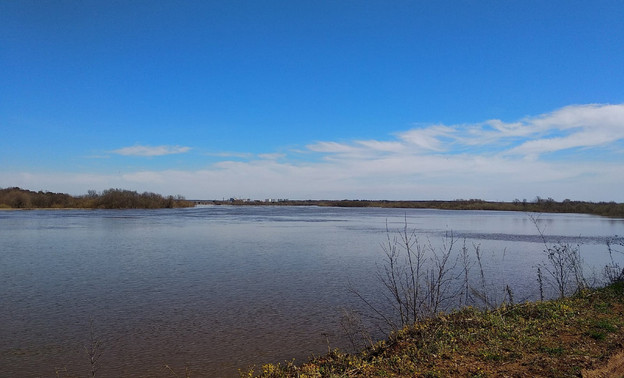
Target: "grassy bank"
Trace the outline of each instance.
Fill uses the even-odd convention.
[[[337,350],[300,365],[293,363],[270,364],[244,372],[241,376],[282,377],[359,377],[382,376],[463,377],[521,377],[528,376],[571,377],[585,375],[583,370],[591,370],[606,365],[608,360],[624,348],[624,283],[619,282],[600,289],[585,290],[571,297],[557,300],[502,306],[494,310],[486,311],[469,308],[423,320],[392,334],[389,338],[355,354],[343,353]],[[624,376],[624,371],[620,371],[603,376]]]

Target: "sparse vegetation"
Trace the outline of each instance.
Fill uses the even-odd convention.
[[[504,302],[495,304],[486,289],[486,281],[481,264],[480,246],[473,245],[477,262],[471,261],[465,241],[460,253],[452,253],[456,241],[448,234],[439,250],[429,243],[419,243],[415,233],[407,230],[407,225],[393,237],[387,231],[387,239],[382,248],[386,259],[377,276],[387,300],[381,307],[352,288],[353,292],[371,309],[371,317],[384,322],[392,330],[387,339],[374,343],[362,328],[362,323],[352,312],[343,316],[343,327],[355,348],[357,337],[366,341],[358,352],[350,354],[336,349],[300,365],[290,362],[263,365],[259,371],[252,369],[242,372],[240,376],[281,377],[340,377],[407,376],[437,377],[454,376],[476,377],[495,376],[549,376],[557,377],[580,376],[582,371],[602,365],[624,347],[624,273],[613,255],[624,253],[615,247],[624,245],[621,238],[615,237],[606,241],[611,262],[605,269],[606,287],[590,289],[583,275],[579,247],[562,243],[550,245],[533,219],[544,243],[545,261],[537,267],[541,301],[515,304],[511,288],[506,285]],[[557,300],[544,301],[543,283],[552,285],[558,296]],[[473,284],[468,271],[476,264],[479,268],[478,284]],[[458,304],[455,311],[438,312],[449,308],[451,302]],[[623,367],[618,372],[624,375]]]
[[[383,322],[387,328],[395,331],[419,320],[449,309],[455,300],[461,300],[467,296],[461,291],[468,285],[458,285],[458,280],[464,276],[468,279],[468,263],[465,254],[463,260],[466,264],[461,272],[457,268],[460,257],[455,251],[456,241],[451,231],[445,235],[440,248],[434,247],[430,241],[423,242],[419,241],[415,231],[409,231],[406,219],[403,229],[392,236],[390,230],[386,229],[386,241],[381,247],[384,253],[384,261],[377,274],[385,301],[377,302],[368,299],[356,288],[350,287],[351,291],[366,304],[375,320]]]
[[[546,272],[550,282],[557,292],[560,299],[578,290],[582,290],[589,285],[583,273],[583,261],[580,252],[580,245],[573,245],[569,243],[560,242],[553,244],[549,244],[539,224],[539,217],[530,214],[529,217],[534,224],[544,244],[544,251],[546,258],[546,262],[539,264],[538,277],[540,284],[540,298],[543,298],[542,277],[542,270]],[[613,263],[613,257],[608,239],[607,243]]]
[[[90,325],[90,334],[89,345],[85,347],[85,351],[89,357],[90,369],[90,377],[94,378],[99,367],[98,362],[103,352],[102,345],[102,340],[95,335],[94,326],[94,322],[91,318]]]
[[[193,202],[185,200],[182,196],[172,196],[164,197],[158,194],[148,192],[140,193],[133,191],[118,189],[109,189],[99,193],[91,190],[84,196],[72,196],[68,194],[39,191],[35,192],[14,187],[15,188],[0,189],[0,208],[14,209],[57,208],[78,208],[101,209],[144,209],[167,208],[190,207],[195,206]]]
[[[584,370],[602,366],[624,346],[624,282],[617,282],[603,288],[583,290],[571,297],[549,301],[542,301],[514,305],[504,304],[493,310],[480,310],[473,307],[466,307],[450,313],[422,319],[393,333],[387,338],[353,355],[337,350],[299,365],[292,362],[265,365],[256,371],[249,369],[240,376],[281,377],[368,377],[372,376],[463,377],[510,376],[577,377]]]

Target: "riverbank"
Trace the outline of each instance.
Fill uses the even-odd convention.
[[[220,201],[195,201],[200,204],[247,206],[309,206],[332,207],[366,207],[389,208],[435,209],[444,210],[479,210],[502,211],[534,212],[543,213],[577,213],[613,217],[624,217],[624,203],[608,202],[594,202],[566,200],[559,202],[550,198],[546,199],[537,198],[533,201],[519,200],[508,202],[487,201],[478,199],[464,200],[442,201],[433,200],[425,201],[360,200],[291,200],[265,201],[239,200],[235,199]]]
[[[0,209],[73,209],[77,208],[84,209],[149,209],[172,208],[191,207],[196,206],[194,202],[185,200],[182,196],[169,196],[165,197],[159,194],[147,192],[141,193],[133,191],[118,189],[109,189],[99,193],[92,191],[82,196],[74,196],[62,193],[45,192],[41,191],[37,192],[14,187],[0,190]]]
[[[444,201],[436,200],[413,200],[409,201],[383,200],[293,200],[286,199],[270,200],[231,199],[227,200],[187,200],[181,196],[164,196],[154,193],[138,193],[134,191],[118,189],[109,189],[99,193],[92,191],[82,196],[72,196],[64,193],[36,192],[14,187],[0,190],[0,209],[69,209],[73,208],[102,209],[139,209],[192,207],[198,205],[272,206],[299,206],[403,208],[423,209],[512,211],[546,213],[578,213],[620,218],[624,216],[624,203],[575,201],[567,199],[559,202],[551,198],[545,199],[538,197],[531,201],[517,199],[511,202],[489,201],[478,199]]]
[[[270,364],[244,372],[240,376],[281,377],[330,377],[411,376],[434,377],[477,377],[496,376],[519,377],[573,377],[624,376],[622,351],[624,347],[624,283],[620,282],[603,288],[583,291],[572,297],[557,300],[501,306],[495,310],[485,311],[470,308],[424,320],[393,334],[388,338],[358,353],[350,354],[336,350],[300,365],[294,363]]]

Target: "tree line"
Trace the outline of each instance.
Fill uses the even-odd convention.
[[[575,201],[567,199],[559,202],[549,197],[545,199],[538,196],[531,201],[517,199],[511,202],[497,202],[478,199],[460,199],[449,201],[432,200],[428,201],[357,200],[282,200],[278,202],[254,201],[204,201],[204,203],[238,205],[307,206],[364,207],[441,209],[446,210],[483,210],[558,213],[581,213],[614,217],[624,217],[624,203]],[[99,193],[90,189],[87,194],[80,196],[73,196],[68,194],[43,191],[37,192],[13,187],[0,190],[0,208],[26,209],[31,208],[76,208],[113,209],[140,208],[145,209],[191,207],[196,204],[192,201],[188,201],[182,196],[163,196],[159,194],[148,192],[141,193],[120,189],[108,189]]]
[[[191,207],[195,204],[181,196],[163,196],[159,194],[149,192],[139,193],[135,191],[110,188],[99,193],[90,189],[86,195],[74,196],[68,194],[39,191],[37,192],[13,187],[11,188],[0,189],[0,208],[19,209],[50,208],[74,208],[97,209],[146,209],[169,208]]]
[[[557,201],[551,198],[544,199],[540,197],[535,197],[537,198],[531,201],[517,199],[511,202],[503,202],[487,201],[479,199],[473,199],[467,200],[461,199],[450,201],[337,201],[333,202],[333,206],[389,207],[404,208],[430,208],[450,210],[483,210],[506,211],[540,212],[547,213],[581,213],[605,216],[618,217],[624,217],[624,203],[608,202],[598,202],[576,201],[566,199],[562,201]]]
[[[576,201],[568,199],[557,201],[549,197],[545,199],[538,196],[531,201],[517,199],[511,202],[489,201],[478,199],[458,199],[449,201],[439,200],[420,200],[412,201],[390,200],[285,200],[277,202],[228,200],[230,201],[209,201],[205,202],[220,205],[247,205],[256,206],[260,205],[277,206],[321,206],[344,207],[367,207],[400,208],[435,209],[448,210],[482,210],[505,211],[537,212],[544,213],[579,213],[613,217],[624,217],[624,203]]]

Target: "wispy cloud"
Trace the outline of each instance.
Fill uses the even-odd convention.
[[[209,156],[225,158],[244,158],[244,159],[253,157],[254,155],[250,153],[232,152],[209,152],[204,154],[205,156]]]
[[[403,132],[396,133],[394,140],[362,140],[341,143],[328,141],[320,142],[306,146],[310,151],[336,155],[342,158],[373,158],[390,153],[397,156],[454,155],[461,153],[468,153],[472,156],[489,156],[495,153],[504,156],[536,157],[543,154],[576,148],[597,148],[624,140],[624,104],[618,105],[586,105],[570,106],[545,114],[534,117],[527,117],[518,122],[508,123],[496,119],[474,124],[420,126]]]
[[[409,130],[397,132],[378,139],[342,141],[320,141],[287,153],[247,154],[222,154],[220,161],[208,163],[201,169],[140,170],[113,175],[75,174],[0,174],[0,185],[19,185],[56,191],[72,192],[117,187],[168,194],[182,194],[190,198],[218,198],[236,196],[252,198],[323,198],[434,199],[477,198],[497,200],[532,199],[536,196],[588,200],[624,201],[621,189],[624,185],[624,105],[592,105],[569,106],[544,114],[507,122],[500,120],[486,120],[481,123],[450,125],[419,125]],[[188,147],[148,147],[137,146],[117,151],[128,154],[148,156],[188,151]],[[566,152],[563,158],[556,156],[556,152]]]
[[[191,147],[177,146],[169,146],[165,145],[157,146],[150,146],[136,145],[134,146],[126,147],[118,149],[111,151],[113,153],[126,156],[159,156],[185,153],[191,150]]]
[[[436,125],[423,128],[409,130],[398,134],[401,141],[414,149],[418,151],[434,151],[439,152],[447,150],[450,146],[446,143],[452,140],[457,130],[456,128],[440,125]]]
[[[537,155],[545,153],[576,148],[596,148],[611,144],[624,139],[624,104],[618,105],[594,105],[570,106],[542,116],[525,120],[526,127],[535,129],[535,136],[531,135],[518,146],[508,151],[510,153],[529,155]],[[544,137],[539,134],[554,135]]]
[[[281,153],[268,153],[266,154],[260,154],[259,153],[258,158],[265,160],[275,160],[284,158],[288,155]]]

